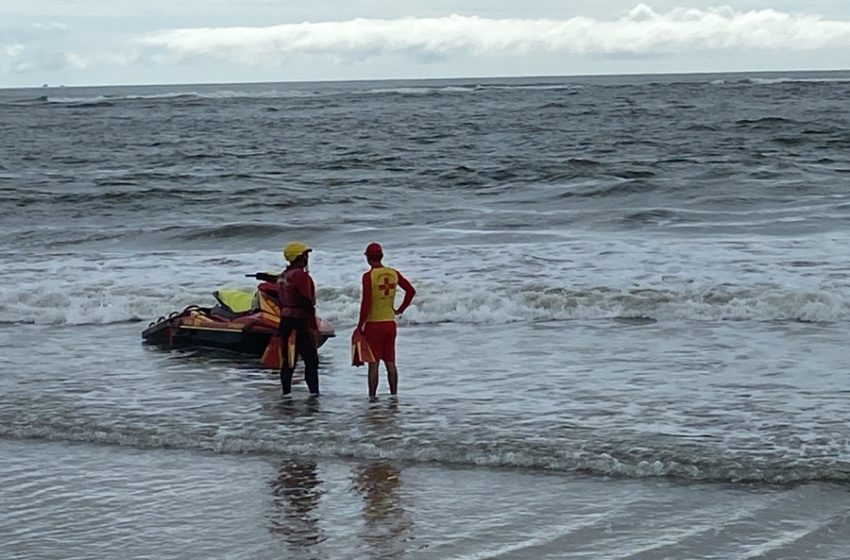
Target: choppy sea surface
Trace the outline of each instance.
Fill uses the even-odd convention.
[[[34,559],[193,558],[341,558],[846,559],[850,553],[850,143],[850,72],[201,85],[0,90],[0,550],[2,557]],[[315,247],[310,267],[319,289],[319,312],[339,333],[321,349],[321,398],[310,401],[303,383],[284,401],[274,372],[238,355],[143,346],[140,334],[150,321],[191,304],[211,305],[213,291],[223,286],[251,287],[245,273],[280,270],[283,244],[298,238]],[[350,367],[348,337],[357,319],[363,247],[373,240],[384,244],[387,263],[400,269],[417,287],[417,299],[399,325],[400,395],[390,400],[382,377],[379,403],[368,403],[364,368]]]

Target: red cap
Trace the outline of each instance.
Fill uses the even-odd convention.
[[[382,257],[383,253],[382,246],[378,243],[373,242],[368,245],[366,249],[364,254],[368,257]]]

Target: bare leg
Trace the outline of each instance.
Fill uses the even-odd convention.
[[[398,388],[398,371],[395,362],[386,362],[385,365],[386,365],[388,381],[391,395],[396,395]]]
[[[368,363],[368,384],[369,396],[370,400],[377,400],[378,375],[378,371],[379,363]]]

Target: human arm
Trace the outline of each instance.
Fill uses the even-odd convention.
[[[311,277],[304,271],[302,270],[297,273],[292,275],[290,282],[292,287],[298,298],[299,305],[303,306],[305,310],[315,310],[316,301],[315,290],[315,285]]]
[[[318,320],[316,314],[316,289],[314,281],[306,271],[302,274],[304,279],[303,285],[298,288],[299,294],[303,297],[307,308],[308,320],[308,328],[315,333],[319,331]]]
[[[395,314],[402,315],[412,302],[416,293],[416,291],[412,284],[400,273],[398,273],[398,284],[405,292],[402,304],[395,310]]]
[[[368,318],[370,307],[371,309],[371,295],[372,291],[371,282],[371,274],[367,272],[362,276],[362,288],[360,312],[356,330],[362,331]]]
[[[301,310],[308,323],[308,327],[314,330],[318,328],[318,323],[316,317],[316,304],[315,285],[311,277],[303,270],[299,269],[282,274],[278,284],[280,303],[282,307],[296,308]]]
[[[279,274],[266,273],[262,272],[258,272],[253,274],[246,274],[245,277],[252,277],[262,281],[272,283],[276,283],[279,277]]]

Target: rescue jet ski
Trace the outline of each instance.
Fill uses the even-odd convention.
[[[276,281],[278,275],[263,273],[245,275],[261,281],[255,291],[239,289],[221,289],[213,293],[217,303],[210,307],[192,305],[151,322],[141,335],[145,342],[170,347],[203,347],[221,349],[249,355],[262,356],[264,365],[267,359],[264,355],[278,329],[280,318]],[[317,342],[319,347],[336,334],[329,322],[319,319]]]

